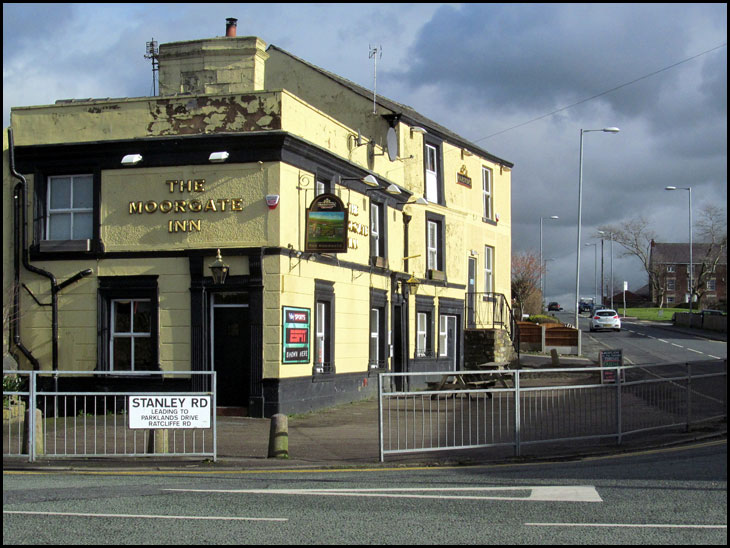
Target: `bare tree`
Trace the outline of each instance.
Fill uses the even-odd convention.
[[[656,234],[650,228],[647,220],[643,216],[631,220],[619,226],[609,225],[599,227],[599,230],[611,235],[612,240],[620,245],[625,249],[621,256],[634,256],[639,259],[648,277],[651,293],[662,307],[664,303],[665,283],[666,272],[651,264],[651,251],[652,241],[656,239]],[[604,235],[597,234],[593,237],[600,238]]]
[[[540,281],[542,269],[538,255],[533,252],[523,252],[513,254],[512,259],[512,277],[511,284],[512,296],[515,301],[522,312],[525,312],[528,305],[531,301],[531,297],[540,292]],[[534,314],[540,311],[535,309]]]
[[[711,204],[702,208],[699,219],[695,224],[696,231],[699,239],[705,243],[703,247],[705,252],[699,259],[698,266],[694,273],[692,293],[696,295],[700,306],[704,297],[709,290],[707,282],[716,271],[717,266],[724,256],[726,264],[727,244],[727,229],[726,212],[720,207]]]

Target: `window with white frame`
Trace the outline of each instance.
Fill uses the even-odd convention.
[[[150,370],[156,368],[155,357],[154,340],[152,334],[153,321],[152,316],[153,307],[150,299],[113,299],[111,303],[110,348],[110,369],[116,371],[131,371]]]
[[[434,270],[440,270],[439,254],[440,228],[439,223],[435,221],[427,221],[427,269]]]
[[[93,235],[93,175],[89,174],[53,176],[48,178],[46,207],[47,218],[45,240],[78,240],[91,239]]]
[[[384,219],[384,205],[371,202],[370,209],[370,230],[371,256],[376,257],[385,257],[385,242]]]
[[[667,265],[666,270],[669,273],[674,273],[675,271],[675,266],[673,265]]]
[[[429,314],[425,312],[417,312],[416,353],[416,357],[426,357],[429,353],[430,350],[429,345]]]
[[[382,358],[380,355],[380,343],[381,339],[380,324],[380,309],[376,308],[371,308],[370,313],[370,341],[369,352],[370,368],[375,368],[379,367],[379,363]]]
[[[483,217],[487,220],[493,220],[493,206],[492,183],[492,173],[491,169],[482,166],[482,178],[483,186],[482,184],[483,204]]]
[[[485,253],[484,276],[484,292],[494,292],[494,248],[490,246],[485,246]]]
[[[709,291],[716,291],[716,278],[709,278],[706,283],[706,289]]]
[[[676,287],[676,279],[672,278],[673,279],[667,279],[666,283],[666,287],[667,291],[675,291]]]
[[[327,343],[327,328],[328,318],[327,307],[328,303],[324,302],[317,302],[315,313],[315,371],[324,373],[326,366],[329,362]]]
[[[438,150],[436,146],[426,144],[425,147],[425,177],[426,181],[425,190],[425,197],[429,202],[438,203],[439,199],[438,170]]]

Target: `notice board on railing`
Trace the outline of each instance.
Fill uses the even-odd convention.
[[[607,350],[599,350],[599,364],[601,368],[608,368],[623,367],[623,353],[622,349],[611,349]],[[616,369],[609,369],[601,372],[601,377],[602,383],[606,383],[611,384],[616,382]]]

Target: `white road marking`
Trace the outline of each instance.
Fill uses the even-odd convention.
[[[712,525],[690,524],[629,524],[591,523],[524,523],[525,526],[560,527],[604,527],[627,528],[669,528],[692,529],[727,529],[727,525]]]
[[[479,500],[530,501],[551,502],[603,502],[594,486],[515,486],[513,487],[478,487],[456,488],[405,488],[399,489],[393,488],[371,489],[243,489],[223,490],[201,489],[166,489],[166,491],[185,492],[197,492],[231,494],[262,494],[326,496],[375,497],[401,498]],[[530,490],[530,496],[518,496],[514,492]],[[489,492],[503,492],[502,496],[488,496]],[[443,494],[447,493],[463,493],[468,492],[480,493],[471,495],[459,494]]]
[[[211,520],[234,521],[288,521],[288,518],[266,518],[246,517],[224,516],[198,516],[148,515],[122,514],[79,513],[67,512],[25,511],[9,511],[3,510],[3,514],[29,515],[50,516],[77,517],[125,518],[130,519],[157,519],[180,520]]]

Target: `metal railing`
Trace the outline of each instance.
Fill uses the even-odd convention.
[[[707,362],[664,365],[531,370],[475,371],[412,373],[382,373],[379,382],[380,460],[390,454],[500,447],[512,447],[516,456],[521,455],[521,447],[526,445],[583,440],[612,440],[619,444],[624,437],[661,429],[684,427],[727,417],[727,378],[726,359]],[[428,386],[427,379],[448,380],[446,387],[438,390]],[[427,387],[422,389],[396,390],[395,385]],[[407,383],[395,383],[395,377],[411,377]]]
[[[3,409],[3,457],[23,457],[33,462],[38,458],[117,457],[198,457],[216,459],[217,434],[215,408],[216,372],[61,372],[4,370]],[[177,426],[172,428],[141,428],[130,421],[130,397],[157,395],[167,397],[210,397],[210,403],[205,411],[211,414],[207,428],[186,428],[174,421],[158,423]],[[160,390],[161,379],[190,379],[194,376],[202,376],[207,390],[202,391],[185,388],[179,381],[172,390]],[[68,385],[70,376],[87,381],[92,378],[99,380],[100,387],[87,390],[58,390],[58,384]],[[133,389],[118,388],[121,380],[136,384]],[[149,388],[138,389],[150,376],[154,379]]]
[[[520,351],[519,344],[519,326],[512,310],[504,294],[491,292],[467,292],[465,300],[465,327],[472,328],[504,329],[508,334],[518,355]]]

